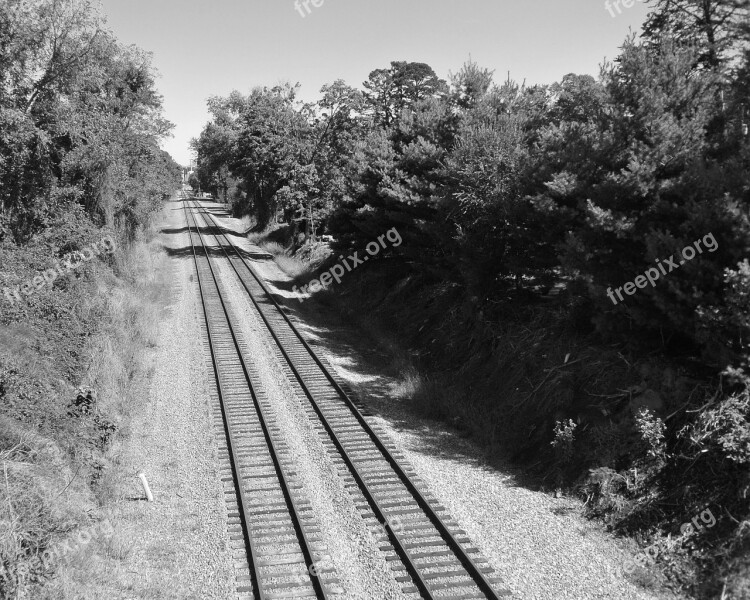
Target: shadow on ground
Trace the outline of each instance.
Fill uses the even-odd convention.
[[[481,468],[494,470],[505,477],[507,485],[539,490],[539,483],[525,476],[498,452],[482,448],[466,436],[465,432],[444,422],[427,419],[413,411],[399,392],[403,374],[395,372],[393,356],[383,349],[366,333],[352,325],[348,325],[335,310],[310,300],[301,305],[294,300],[284,299],[277,296],[277,300],[285,303],[288,312],[312,347],[325,355],[372,414],[385,420],[394,430],[411,434],[410,447],[413,451]],[[268,281],[280,290],[286,288],[285,282]]]
[[[196,232],[208,239],[203,239],[207,245],[205,250],[196,246],[196,251],[199,255],[203,252],[207,252],[210,257],[220,258],[224,256],[224,251],[212,238],[219,235],[224,235],[238,239],[243,239],[243,236],[222,226],[204,225],[197,226],[160,229],[160,234],[169,235],[177,235],[187,233],[191,231]],[[163,250],[171,257],[193,257],[193,246],[173,247],[163,245]],[[271,255],[261,250],[251,252],[238,248],[240,255],[244,258],[254,260],[271,259]],[[211,214],[220,218],[227,218],[231,216],[224,208],[212,208],[205,209]],[[183,211],[182,207],[173,210]]]
[[[263,268],[263,275],[275,297],[295,323],[311,346],[327,357],[373,415],[386,421],[394,430],[411,434],[410,446],[413,451],[486,469],[490,469],[505,477],[507,486],[519,486],[534,490],[539,490],[539,482],[532,480],[498,453],[485,450],[465,436],[460,430],[440,421],[429,420],[416,414],[398,394],[402,374],[395,371],[393,356],[379,346],[366,333],[343,320],[336,310],[310,299],[302,303],[288,296],[295,284],[277,269],[278,276],[269,276],[270,269]],[[255,266],[273,261],[267,253],[239,250]],[[224,226],[201,228],[203,234],[223,233],[241,239],[245,237]],[[212,206],[203,201],[202,206],[216,218],[232,218],[222,206]],[[212,248],[210,255],[216,254]]]

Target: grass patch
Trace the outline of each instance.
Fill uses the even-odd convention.
[[[276,263],[282,271],[297,283],[305,283],[311,279],[316,268],[323,260],[309,260],[309,256],[305,258],[305,253],[309,253],[309,249],[305,248],[301,249],[296,253],[293,252],[289,235],[289,227],[274,227],[260,233],[256,232],[246,234],[247,240],[273,256]]]
[[[71,598],[90,597],[83,591],[96,586],[102,561],[122,559],[128,552],[115,530],[105,536],[100,527],[107,522],[107,507],[119,500],[119,448],[128,435],[130,418],[146,404],[148,368],[144,349],[155,345],[159,319],[158,302],[165,292],[165,285],[157,275],[161,259],[149,229],[105,261],[92,261],[78,272],[29,298],[29,302],[5,308],[0,323],[0,338],[15,340],[0,353],[0,494],[0,597]],[[43,241],[26,247],[3,246],[0,251],[3,267],[21,280],[33,275],[56,249]]]

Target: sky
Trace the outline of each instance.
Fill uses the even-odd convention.
[[[373,69],[388,67],[395,60],[426,62],[445,80],[470,58],[481,66],[495,71],[495,81],[504,81],[509,74],[515,82],[553,83],[569,73],[598,75],[600,63],[616,57],[620,46],[631,30],[638,33],[648,10],[642,0],[598,0],[303,0],[296,5],[294,0],[101,0],[110,27],[122,43],[135,44],[153,53],[153,63],[159,74],[157,86],[164,99],[165,116],[176,125],[172,136],[162,144],[178,163],[187,165],[190,159],[189,139],[198,136],[209,117],[205,102],[211,95],[225,96],[235,89],[247,94],[253,87],[288,82],[301,84],[300,98],[306,101],[318,100],[320,87],[339,78],[358,88]]]

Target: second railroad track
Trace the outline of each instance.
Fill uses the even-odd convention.
[[[324,572],[295,568],[296,578],[274,579],[257,570],[272,563],[282,564],[285,559],[272,556],[280,548],[263,540],[275,540],[264,525],[273,514],[280,518],[276,531],[285,535],[288,565],[314,565],[325,552],[314,517],[294,481],[294,468],[273,435],[280,425],[268,420],[263,393],[253,384],[253,366],[247,362],[239,336],[235,333],[227,300],[223,296],[213,261],[227,261],[280,353],[284,369],[303,402],[302,407],[320,435],[362,517],[370,525],[404,593],[425,599],[466,600],[495,599],[512,596],[492,568],[460,527],[418,477],[391,441],[368,422],[365,409],[355,401],[324,358],[317,354],[247,259],[248,253],[237,246],[207,209],[195,202],[184,205],[212,350],[212,359],[223,399],[228,446],[238,449],[230,460],[242,469],[251,454],[258,463],[244,467],[257,470],[257,490],[251,491],[236,472],[231,476],[237,480],[239,513],[248,553],[250,589],[257,598],[347,597],[338,586],[334,567]],[[208,235],[216,242],[209,248],[203,237]]]

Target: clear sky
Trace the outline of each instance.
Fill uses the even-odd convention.
[[[173,137],[163,145],[179,163],[188,164],[190,138],[198,136],[208,117],[205,100],[212,95],[226,95],[234,89],[247,92],[257,85],[273,85],[282,81],[302,84],[301,97],[306,100],[317,99],[320,87],[339,78],[359,88],[372,69],[387,67],[392,60],[427,62],[444,79],[470,57],[481,66],[495,70],[496,81],[503,81],[509,72],[517,82],[551,83],[572,72],[596,75],[603,58],[613,59],[630,29],[639,31],[648,7],[640,0],[627,9],[620,0],[608,11],[603,0],[307,0],[309,9],[296,9],[294,0],[101,0],[111,28],[122,42],[135,44],[154,53],[154,64],[160,74],[157,85],[164,98],[166,117],[176,124]]]

